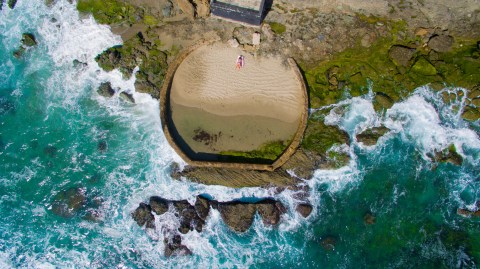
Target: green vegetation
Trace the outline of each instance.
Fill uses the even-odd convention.
[[[119,0],[79,0],[77,4],[77,9],[81,12],[92,13],[97,22],[104,24],[113,24],[125,22],[130,23],[135,23],[136,19],[135,20],[136,14],[144,15],[140,11],[131,5]]]
[[[280,23],[274,22],[270,22],[269,24],[272,30],[275,34],[279,35],[283,34],[286,30],[286,26]]]
[[[476,41],[472,40],[456,40],[450,52],[436,52],[424,47],[415,45],[419,40],[417,36],[398,41],[397,33],[407,31],[405,23],[388,21],[375,17],[360,16],[360,20],[370,23],[382,22],[391,29],[391,35],[378,40],[368,48],[362,47],[359,41],[357,46],[336,54],[330,59],[315,63],[315,66],[301,64],[309,87],[311,107],[319,107],[335,103],[346,98],[367,94],[370,85],[376,94],[375,107],[377,111],[388,108],[395,102],[400,101],[418,87],[430,83],[433,88],[441,89],[445,83],[470,89],[476,85],[480,84],[480,59]],[[404,66],[398,64],[389,53],[393,45],[401,45],[413,51],[410,59],[404,59],[408,64]]]
[[[239,151],[228,151],[222,152],[219,154],[229,156],[240,157],[248,159],[261,159],[275,161],[283,152],[287,148],[290,143],[289,141],[276,141],[268,143],[263,145],[257,150],[247,152]]]
[[[327,152],[332,146],[336,145],[349,144],[349,137],[347,133],[341,130],[336,126],[326,125],[324,122],[324,113],[318,117],[311,116],[308,121],[307,128],[305,132],[304,138],[301,145],[303,149],[309,150],[321,155],[325,156]]]

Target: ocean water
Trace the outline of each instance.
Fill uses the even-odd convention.
[[[310,218],[303,219],[293,212],[297,202],[291,190],[278,194],[272,190],[256,188],[234,189],[172,180],[168,174],[172,162],[183,163],[169,146],[161,132],[158,102],[146,95],[134,92],[134,79],[123,80],[119,72],[104,73],[95,62],[94,57],[106,48],[121,43],[121,39],[89,17],[80,17],[73,4],[61,0],[49,9],[40,1],[19,1],[14,10],[4,6],[0,16],[0,268],[359,268],[476,268],[480,260],[480,219],[460,217],[455,212],[460,206],[476,210],[476,201],[480,199],[480,152],[479,125],[465,123],[460,116],[465,101],[462,88],[447,87],[443,90],[458,94],[454,104],[444,104],[438,93],[426,86],[419,88],[404,101],[395,105],[380,117],[374,113],[370,95],[346,100],[338,104],[347,107],[345,115],[337,115],[332,110],[326,119],[327,123],[337,125],[350,133],[352,145],[340,149],[350,153],[352,160],[348,166],[333,171],[317,170],[313,178],[304,182],[312,188],[308,198],[315,208]],[[249,231],[241,235],[233,233],[223,224],[217,211],[212,212],[203,233],[191,232],[183,237],[183,242],[194,254],[188,257],[164,258],[162,231],[144,232],[129,216],[137,205],[152,195],[159,195],[171,199],[187,199],[193,202],[197,194],[207,194],[220,201],[242,198],[276,197],[290,209],[277,229],[266,227],[257,218]],[[87,208],[71,218],[62,218],[52,213],[52,204],[56,194],[71,187],[80,187],[87,197],[89,208],[96,208],[101,213],[101,223],[84,220]],[[453,143],[464,158],[463,165],[433,164],[426,155]],[[392,130],[374,146],[368,148],[355,141],[355,134],[382,123]],[[133,92],[137,105],[127,103],[115,96],[109,100],[99,96],[95,89],[106,80],[122,91]],[[23,32],[35,33],[39,46],[28,49],[20,60],[11,54],[19,47]],[[365,225],[363,217],[369,211],[377,218],[374,225]],[[156,224],[175,225],[175,220],[167,215]],[[324,248],[326,242],[335,242],[330,251]],[[107,150],[99,151],[99,143],[107,144]],[[74,66],[74,59],[87,64]]]

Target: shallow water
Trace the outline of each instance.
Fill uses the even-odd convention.
[[[133,93],[138,105],[123,102],[116,96],[110,100],[99,96],[94,90],[102,81],[111,81],[114,87],[132,92],[134,79],[123,81],[119,72],[104,73],[95,63],[94,57],[103,50],[122,41],[105,27],[97,25],[91,17],[79,18],[74,6],[66,1],[60,1],[51,8],[44,7],[43,1],[19,1],[14,11],[4,7],[0,14],[0,215],[0,268],[48,268],[63,267],[90,268],[153,268],[164,267],[217,268],[339,268],[377,267],[384,268],[426,267],[476,267],[480,260],[480,220],[460,217],[455,213],[458,207],[475,208],[475,202],[480,199],[480,143],[477,125],[470,126],[460,118],[461,111],[454,109],[464,103],[461,96],[452,106],[444,104],[439,94],[426,87],[419,88],[411,97],[393,107],[382,117],[375,116],[369,95],[344,101],[347,113],[338,116],[332,111],[325,121],[330,124],[337,124],[352,136],[352,144],[347,150],[353,159],[348,166],[334,171],[317,170],[314,177],[306,182],[312,189],[309,199],[314,205],[312,216],[305,221],[292,212],[298,202],[290,190],[279,194],[260,188],[233,189],[217,186],[207,186],[172,180],[168,174],[172,162],[182,162],[167,143],[161,131],[158,102],[143,94]],[[211,214],[204,233],[190,232],[182,240],[195,254],[190,257],[164,259],[161,231],[148,234],[134,223],[129,214],[138,204],[154,194],[171,199],[194,199],[197,194],[208,194],[218,200],[272,196],[282,201],[290,210],[277,229],[266,228],[258,219],[247,233],[240,235],[233,233],[224,225],[216,211]],[[98,207],[102,215],[102,223],[94,223],[83,219],[87,209],[68,219],[53,215],[51,208],[56,193],[71,187],[81,187],[87,196],[90,208]],[[374,147],[365,147],[355,142],[354,135],[368,126],[384,124],[392,130]],[[461,166],[446,164],[433,165],[426,154],[447,147],[452,142],[465,159]],[[22,32],[33,32],[39,43],[37,47],[27,50],[23,58],[15,59],[11,53],[19,47]],[[363,217],[368,211],[377,217],[374,225],[365,225]],[[333,250],[327,251],[321,246],[325,237],[336,242]],[[76,68],[72,62],[76,59],[89,65]],[[458,93],[464,89],[447,88],[443,90]],[[174,219],[165,218],[164,223],[175,225]],[[99,143],[106,143],[106,150],[99,150]]]

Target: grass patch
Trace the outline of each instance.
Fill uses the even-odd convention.
[[[240,151],[224,151],[219,154],[223,155],[238,157],[249,159],[262,159],[274,161],[279,157],[288,146],[290,144],[289,141],[276,141],[268,143],[261,146],[259,149],[251,151],[246,152]]]
[[[280,23],[274,22],[270,22],[269,24],[271,28],[274,33],[279,35],[283,34],[286,30],[286,26]]]
[[[114,24],[124,22],[133,23],[136,21],[135,16],[139,11],[135,9],[135,7],[122,1],[116,0],[79,0],[77,4],[77,9],[81,12],[87,13],[91,13],[94,17],[97,22],[104,24]]]

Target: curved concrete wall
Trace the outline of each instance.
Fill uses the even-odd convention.
[[[302,109],[302,113],[299,125],[290,145],[286,148],[280,157],[271,164],[238,163],[226,162],[201,161],[193,160],[180,149],[171,134],[169,122],[172,119],[169,117],[170,109],[169,99],[172,81],[178,67],[189,54],[200,47],[214,43],[216,41],[207,41],[203,40],[182,51],[178,57],[169,66],[160,95],[160,112],[162,128],[167,140],[174,149],[189,165],[207,167],[232,168],[243,169],[272,171],[281,166],[294,154],[301,142],[306,128],[308,116],[308,96],[305,82],[301,73],[295,61],[291,58],[288,59],[288,63],[293,71],[296,78],[300,82],[303,99],[304,101]]]

